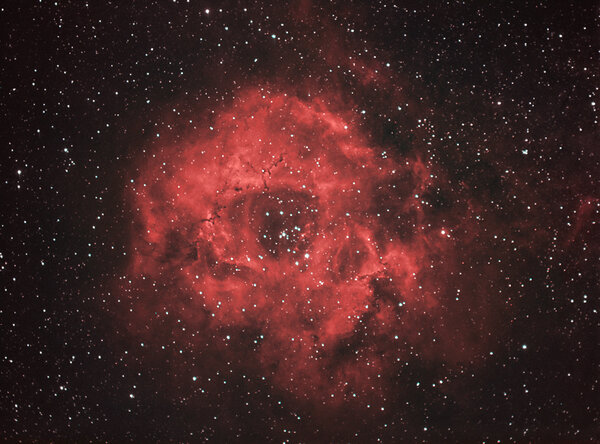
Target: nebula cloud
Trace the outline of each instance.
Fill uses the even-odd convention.
[[[335,406],[354,398],[381,398],[387,381],[408,358],[415,356],[451,362],[474,358],[485,337],[480,335],[481,324],[463,312],[457,300],[472,298],[478,284],[456,289],[457,272],[456,228],[469,223],[469,215],[441,217],[432,211],[431,193],[443,185],[443,174],[417,157],[403,157],[371,142],[350,114],[338,111],[342,105],[329,98],[304,98],[250,88],[239,94],[206,130],[192,135],[184,142],[163,148],[147,163],[130,189],[130,198],[137,215],[137,225],[132,234],[131,286],[139,289],[136,308],[131,313],[131,328],[160,336],[172,334],[160,327],[148,326],[148,320],[177,316],[178,323],[202,332],[185,341],[193,349],[209,337],[217,339],[209,346],[225,354],[248,353],[238,341],[243,332],[254,331],[251,359],[245,365],[268,377],[277,389],[307,404]],[[468,310],[474,314],[482,304],[470,303]],[[448,308],[449,299],[458,307]]]

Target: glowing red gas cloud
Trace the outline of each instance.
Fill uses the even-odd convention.
[[[418,158],[401,158],[371,143],[351,115],[339,111],[339,104],[316,98],[301,99],[290,95],[251,89],[244,92],[205,130],[182,143],[161,149],[143,169],[130,191],[139,224],[132,237],[133,259],[128,273],[137,281],[138,303],[131,316],[148,331],[148,319],[176,313],[181,323],[194,328],[202,323],[204,335],[218,335],[223,328],[232,331],[250,329],[260,333],[253,365],[268,375],[277,387],[300,398],[331,404],[379,388],[382,374],[416,345],[423,356],[439,343],[438,358],[452,352],[463,339],[442,332],[456,325],[433,325],[431,319],[440,319],[440,298],[447,286],[447,274],[452,268],[454,242],[451,229],[426,218],[421,197],[440,176]],[[224,340],[235,351],[235,336]],[[200,334],[193,340],[207,342]]]

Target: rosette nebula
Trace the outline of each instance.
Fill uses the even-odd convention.
[[[191,353],[202,353],[208,337],[216,339],[208,347],[244,360],[242,367],[266,375],[277,390],[302,404],[336,406],[352,401],[361,406],[373,403],[385,409],[388,378],[415,356],[451,363],[473,357],[482,340],[480,329],[487,331],[495,324],[493,318],[482,322],[461,314],[460,303],[448,313],[448,302],[473,297],[473,283],[455,289],[456,236],[467,242],[468,206],[461,217],[454,208],[451,217],[428,201],[443,184],[443,175],[417,157],[403,157],[373,143],[338,100],[297,96],[251,89],[240,94],[205,130],[191,133],[185,141],[159,148],[129,189],[137,221],[132,234],[130,276],[136,278],[124,287],[135,295],[136,305],[131,314],[133,331],[145,329],[149,337],[174,334],[163,326],[167,319],[175,317]],[[482,297],[478,303],[470,301],[468,310],[475,315],[484,304]],[[251,354],[243,342],[251,336]]]

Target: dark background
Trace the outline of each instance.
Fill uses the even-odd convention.
[[[373,440],[477,441],[600,440],[598,402],[599,187],[598,136],[598,4],[594,2],[397,2],[271,2],[190,2],[5,1],[0,7],[1,71],[0,305],[0,438],[6,440],[182,440],[312,442],[351,441],[356,430]],[[173,141],[181,137],[186,119],[201,110],[218,110],[241,86],[281,82],[292,87],[311,78],[326,91],[334,85],[361,102],[368,115],[381,116],[386,91],[399,83],[443,132],[461,145],[439,142],[426,147],[412,131],[417,115],[385,122],[366,116],[364,126],[380,143],[393,145],[400,153],[417,151],[435,158],[455,183],[466,183],[491,216],[504,221],[504,234],[518,245],[519,254],[509,255],[512,245],[489,245],[489,250],[506,249],[501,279],[512,287],[514,302],[506,332],[496,338],[498,352],[483,363],[458,371],[455,400],[425,388],[406,390],[399,379],[397,409],[380,416],[366,411],[360,423],[345,420],[343,413],[325,425],[314,421],[309,411],[299,421],[269,386],[235,379],[204,394],[190,393],[187,398],[175,375],[177,368],[144,359],[142,351],[123,359],[130,341],[115,320],[119,317],[111,289],[126,264],[129,211],[122,190],[135,174],[155,132],[166,131]],[[364,87],[346,70],[329,70],[331,63],[375,53],[379,63],[390,63],[388,81]],[[551,234],[546,242],[518,235],[522,228]],[[531,215],[523,215],[520,194],[536,205]],[[416,372],[420,380],[436,375],[428,364]]]

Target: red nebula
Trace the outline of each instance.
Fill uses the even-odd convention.
[[[256,331],[258,340],[251,365],[268,375],[275,387],[311,402],[335,403],[374,390],[384,383],[381,375],[415,344],[435,342],[435,329],[418,325],[437,308],[444,279],[432,277],[431,263],[450,265],[452,242],[449,230],[425,223],[421,197],[436,176],[420,159],[400,159],[370,142],[351,114],[333,110],[338,104],[313,97],[308,99],[250,89],[233,101],[227,111],[216,117],[211,127],[174,146],[158,151],[136,180],[130,197],[139,219],[132,240],[133,259],[129,271],[137,288],[143,287],[132,315],[151,331],[148,319],[176,313],[180,322],[192,329],[204,326],[195,340],[207,344],[222,331]],[[235,336],[232,332],[228,348],[235,351]],[[212,346],[224,347],[220,337]]]

